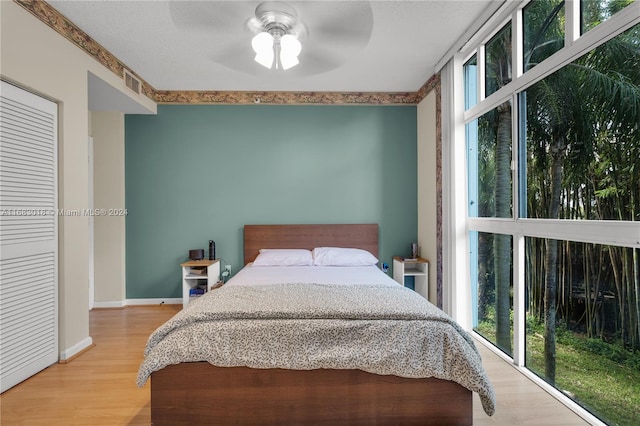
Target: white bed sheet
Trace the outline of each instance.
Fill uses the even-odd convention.
[[[306,283],[352,285],[380,285],[397,286],[400,284],[384,273],[376,265],[368,266],[340,267],[324,266],[254,266],[250,262],[224,285],[231,286],[248,286],[287,283]]]

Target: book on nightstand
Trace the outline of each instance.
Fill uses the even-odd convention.
[[[205,288],[195,287],[189,290],[189,297],[192,298],[196,298],[202,296],[205,292]]]

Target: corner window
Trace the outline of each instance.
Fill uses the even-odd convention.
[[[478,101],[477,66],[477,58],[475,54],[471,59],[465,63],[464,68],[464,76],[465,98],[465,111],[472,107],[476,105]]]
[[[474,330],[506,353],[512,356],[513,326],[513,292],[512,269],[512,239],[510,235],[476,232],[470,233],[472,294],[475,302],[473,306],[474,313],[473,318]]]
[[[506,85],[512,80],[512,53],[511,22],[503,28],[486,44],[485,51],[486,60],[485,61],[485,96],[487,97]]]
[[[585,33],[595,27],[623,9],[635,0],[581,0],[581,33]]]
[[[483,29],[489,36],[468,49],[476,54],[463,65],[464,117],[466,140],[453,142],[466,144],[467,176],[454,177],[456,186],[467,178],[467,241],[469,249],[468,268],[474,331],[544,381],[597,417],[610,424],[636,424],[640,408],[640,142],[640,23],[632,0],[582,0],[580,13],[565,13],[568,3],[561,0],[538,0],[515,6],[496,20],[508,25]],[[599,29],[565,47],[565,28],[575,29],[581,24],[583,33],[602,24]],[[512,73],[512,57],[523,63],[523,75]],[[522,40],[522,45],[512,46],[512,40]]]
[[[640,186],[640,87],[640,26],[636,26],[541,80],[520,94],[519,100],[525,107],[526,113],[521,115],[521,129],[526,130],[520,139],[526,142],[526,153],[522,157],[526,163],[519,166],[526,170],[526,180],[522,179],[526,203],[520,215],[527,218],[635,221],[640,220]]]
[[[511,101],[507,101],[496,108],[467,124],[466,129],[467,137],[468,185],[469,217],[489,217],[512,218],[512,175],[511,171],[512,141],[512,120]]]
[[[564,46],[564,8],[565,2],[562,0],[539,0],[529,3],[523,10],[523,32],[524,54],[523,63],[525,72],[544,60],[559,50]]]
[[[536,238],[526,238],[527,257],[537,260],[526,264],[526,294],[529,301],[526,317],[526,367],[613,426],[637,424],[640,401],[640,353],[636,350],[638,329],[637,308],[638,295],[634,289],[633,278],[624,272],[633,270],[634,249],[605,245]],[[545,294],[551,292],[551,309],[544,307]],[[545,271],[543,264],[553,266]]]

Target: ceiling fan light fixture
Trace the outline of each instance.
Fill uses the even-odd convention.
[[[262,32],[254,36],[252,40],[252,47],[256,55],[254,59],[257,62],[267,68],[271,68],[273,64],[274,60],[274,39],[272,35],[267,32]]]
[[[263,66],[270,69],[274,66],[274,58],[275,60],[275,69],[281,68],[286,71],[299,63],[298,57],[301,52],[302,47],[300,41],[294,36],[290,34],[280,35],[280,32],[273,35],[269,32],[261,32],[252,38],[252,47],[256,55],[254,60]]]
[[[280,40],[280,61],[284,70],[286,70],[298,64],[299,64],[298,56],[301,52],[301,43],[297,38],[289,34],[285,34]]]
[[[255,17],[248,21],[249,28],[258,34],[252,38],[252,46],[256,54],[255,61],[266,67],[286,70],[299,64],[298,56],[301,52],[302,47],[299,37],[306,35],[306,27],[298,20],[296,10],[286,2],[268,1],[258,5],[255,12]]]

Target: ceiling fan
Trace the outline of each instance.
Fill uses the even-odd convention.
[[[310,1],[286,2],[270,1],[264,2],[246,1],[172,1],[167,4],[172,22],[180,30],[200,33],[206,42],[198,47],[217,64],[251,75],[260,75],[270,71],[272,78],[287,78],[320,74],[343,65],[368,44],[373,26],[373,12],[369,1]],[[261,35],[267,46],[271,43],[273,54],[273,62],[267,52],[259,58],[266,64],[270,62],[271,68],[256,61],[258,54],[252,42],[255,37],[265,33],[271,36],[272,41]],[[287,45],[284,50],[300,50],[296,55],[288,55],[283,63],[281,54],[276,56],[275,46],[278,35],[280,39],[280,53],[282,53],[282,43],[291,43],[293,47]],[[286,74],[280,72],[287,64],[289,69]],[[296,60],[300,61],[298,65],[290,65]],[[290,56],[296,58],[288,62]]]

